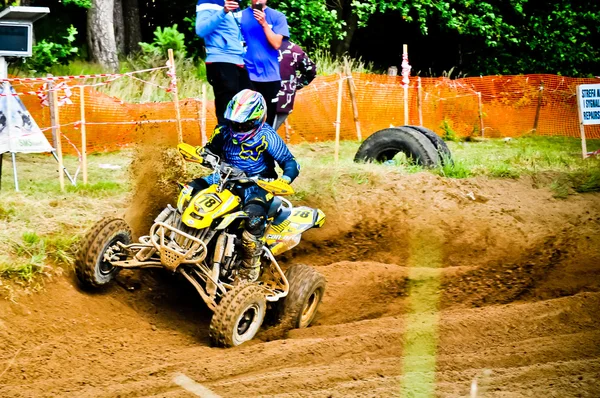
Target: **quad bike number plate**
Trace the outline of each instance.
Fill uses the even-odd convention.
[[[208,213],[212,211],[222,203],[221,199],[216,195],[204,195],[196,200],[196,209],[201,212]]]

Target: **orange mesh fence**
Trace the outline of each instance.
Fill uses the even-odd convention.
[[[408,120],[405,124],[405,93],[400,76],[391,76],[354,73],[351,78],[335,75],[317,77],[311,84],[298,92],[294,110],[288,119],[289,131],[282,126],[278,132],[293,143],[335,140],[339,80],[343,80],[342,110],[340,124],[340,136],[342,140],[356,140],[357,136],[348,81],[353,82],[358,113],[363,139],[382,128],[407,124],[422,125],[442,135],[448,128],[460,136],[514,137],[533,132],[539,135],[580,137],[576,98],[576,86],[580,84],[600,83],[599,78],[572,78],[550,75],[490,76],[457,79],[412,77],[407,90]],[[125,103],[98,92],[91,87],[85,87],[85,114],[88,152],[109,151],[125,147],[141,139],[172,144],[177,142],[177,122],[174,102],[167,102],[139,104]],[[198,99],[185,99],[180,101],[181,119],[184,141],[194,144],[202,144],[201,128],[204,122],[209,137],[216,123],[213,101],[206,101],[206,121],[201,120],[203,103]],[[74,146],[81,147],[80,89],[72,87],[71,104],[62,105],[59,112],[64,152],[75,153]],[[22,101],[52,143],[50,112],[36,95],[21,95]],[[20,93],[40,91],[41,83],[20,82],[13,85]],[[600,139],[600,126],[586,126],[586,137]]]

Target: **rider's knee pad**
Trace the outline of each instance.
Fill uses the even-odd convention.
[[[246,223],[246,230],[255,236],[260,237],[264,235],[266,223],[266,217],[267,213],[265,208],[263,206],[253,203],[251,203],[244,206],[244,211],[248,214],[249,218]]]

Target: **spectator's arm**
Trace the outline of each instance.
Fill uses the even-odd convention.
[[[201,5],[197,6],[196,30],[196,34],[200,37],[204,38],[210,34],[216,29],[226,16],[226,13],[224,9],[218,10],[207,8],[205,8]]]
[[[277,14],[278,16],[273,21],[273,27],[271,28],[266,20],[266,15],[264,11],[258,10],[253,10],[255,18],[263,28],[264,32],[269,43],[274,49],[279,50],[285,37],[289,37],[289,29],[286,18],[281,14]]]
[[[300,50],[301,54],[299,58],[297,68],[300,73],[301,77],[297,85],[297,89],[300,89],[309,84],[316,77],[317,73],[317,68],[315,63],[308,57],[304,51]]]
[[[274,49],[278,50],[281,46],[283,39],[283,35],[274,33],[273,31],[266,22],[263,26],[263,29],[269,43]]]

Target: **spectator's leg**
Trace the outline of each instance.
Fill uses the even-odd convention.
[[[247,69],[243,67],[238,67],[238,92],[243,90],[244,89],[253,89],[253,86],[251,81],[250,80]]]
[[[217,62],[206,64],[207,78],[213,89],[215,97],[215,110],[219,125],[220,124],[225,124],[224,114],[229,102],[241,89],[239,86],[239,76],[241,68],[234,64],[226,63]]]
[[[273,127],[274,128],[276,132],[279,128],[285,121],[289,115],[288,113],[276,113],[276,115]]]

